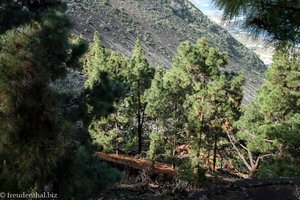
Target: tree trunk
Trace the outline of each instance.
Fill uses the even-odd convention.
[[[138,109],[137,107],[138,112],[137,116],[138,120],[138,131],[137,129],[138,133],[138,154],[141,154],[142,152],[142,134],[143,130],[142,123],[142,119],[141,112],[142,108],[141,95],[139,89],[138,91]]]
[[[196,156],[198,161],[197,162],[196,170],[195,172],[196,174],[194,176],[194,188],[197,188],[198,184],[198,179],[200,172],[200,167],[201,169],[200,164],[201,154],[202,138],[202,132],[198,132],[197,137],[197,152]]]
[[[172,164],[173,169],[177,168],[176,167],[176,163],[175,159],[176,155],[176,133],[174,133],[173,140],[173,158],[174,160]]]
[[[197,140],[197,149],[198,147],[197,155],[196,155],[199,160],[200,160],[200,156],[202,143],[202,131],[200,131],[199,133],[198,131]],[[201,127],[203,127],[203,119],[204,115],[202,112],[201,114],[198,118],[198,119],[201,123]],[[200,167],[199,165],[198,167]],[[199,164],[200,166],[200,163]]]
[[[140,115],[139,113],[138,122],[138,154],[141,154],[142,152],[142,130],[143,132],[142,127]]]
[[[238,145],[241,147],[245,150],[246,150],[248,154],[248,158],[250,161],[251,162],[247,162],[247,161],[243,154],[239,150],[235,144],[236,140],[232,135],[227,132],[227,137],[228,135],[229,140],[236,151],[238,155],[241,159],[245,165],[248,169],[252,177],[254,175],[258,168],[261,160],[265,157],[267,157],[272,155],[274,154],[267,154],[258,156],[256,160],[254,161],[252,152],[246,147],[244,145],[240,144]]]
[[[198,161],[197,160],[196,173],[194,177],[194,187],[195,189],[198,185],[198,179],[200,172],[201,168],[200,164],[201,154],[202,138],[202,134],[203,134],[202,130],[198,132],[197,137],[197,152],[196,156]],[[200,116],[198,116],[198,119],[201,123],[201,128],[203,125],[203,119],[204,115],[202,112]]]
[[[116,152],[117,156],[119,153],[119,145],[118,138],[119,140],[119,135],[117,135],[116,138],[115,144]],[[119,127],[117,121],[117,115],[115,115],[115,121],[116,119],[115,126],[115,130],[118,131],[119,131]]]
[[[119,152],[119,147],[118,138],[117,136],[115,144],[116,149],[116,153],[118,156]]]
[[[217,142],[218,140],[216,132],[215,134],[214,143],[213,158],[213,170],[215,173],[216,169],[216,163],[217,149]]]
[[[200,158],[201,149],[202,141],[202,132],[200,132],[198,133],[197,148],[197,156],[196,154],[197,158],[201,159]]]
[[[212,171],[210,164],[210,149],[207,153],[207,166],[209,167],[209,171]]]

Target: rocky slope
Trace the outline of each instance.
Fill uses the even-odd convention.
[[[89,40],[95,31],[100,32],[104,46],[120,52],[128,56],[133,48],[137,38],[140,38],[146,53],[146,56],[153,65],[160,65],[167,68],[171,68],[172,59],[175,55],[177,46],[183,41],[190,40],[194,41],[200,37],[205,37],[215,46],[229,54],[229,63],[226,70],[244,71],[246,76],[245,99],[246,102],[252,99],[256,90],[262,82],[262,74],[266,68],[262,61],[253,53],[236,40],[225,30],[209,20],[206,16],[188,1],[184,0],[67,0],[69,15],[74,19],[74,32],[84,35]]]

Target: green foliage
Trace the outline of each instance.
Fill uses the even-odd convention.
[[[137,134],[138,140],[138,153],[142,153],[143,144],[143,140],[144,124],[146,119],[145,112],[146,106],[145,95],[145,91],[151,86],[151,82],[154,76],[155,70],[144,57],[144,51],[139,40],[138,40],[134,49],[132,53],[132,56],[128,66],[125,72],[125,81],[128,88],[128,92],[124,100],[128,116],[133,119],[133,124],[137,124],[132,127],[133,131]]]
[[[67,38],[68,22],[64,14],[64,10],[57,8],[44,13],[41,21],[16,28],[8,31],[0,36],[0,42],[1,46],[0,53],[0,130],[1,133],[0,152],[1,163],[0,168],[1,190],[14,192],[43,191],[44,187],[49,184],[56,185],[61,181],[57,175],[53,173],[72,144],[72,126],[60,116],[58,107],[59,103],[55,92],[47,85],[49,81],[55,79],[63,74],[64,70],[64,61],[67,57],[66,50],[68,46]],[[60,28],[60,32],[56,31]]]
[[[119,144],[123,143],[127,143],[131,149],[133,145],[129,145],[130,141],[134,140],[134,138],[132,137],[128,137],[128,134],[125,134],[125,131],[123,127],[125,127],[128,123],[128,119],[126,116],[118,115],[120,110],[117,111],[119,112],[115,112],[106,117],[101,118],[103,119],[93,121],[90,126],[89,129],[90,134],[94,142],[102,147],[103,151],[107,153],[112,153],[116,152],[120,149]],[[128,151],[128,148],[124,148],[127,149]]]
[[[103,47],[102,47],[99,34],[96,32],[94,36],[94,41],[90,46],[88,51],[83,58],[82,61],[83,70],[85,71],[88,77],[85,83],[86,90],[89,95],[87,99],[87,112],[89,116],[89,120],[92,120],[93,118],[98,119],[106,115],[114,110],[113,105],[114,101],[121,96],[122,92],[117,79],[116,81],[109,70],[108,72],[110,61],[110,52]]]
[[[88,80],[86,83],[87,87],[93,87],[93,83],[97,81],[98,79],[99,73],[104,72],[105,72],[106,68],[107,61],[109,56],[109,52],[103,47],[100,40],[100,36],[98,32],[95,32],[93,39],[93,41],[90,45],[88,51],[83,57],[81,60],[82,64],[83,70],[88,76]]]
[[[299,126],[299,81],[300,70],[299,63],[299,52],[288,49],[277,51],[274,56],[272,65],[269,69],[267,75],[267,79],[265,83],[260,89],[254,102],[250,105],[246,107],[245,113],[237,123],[237,126],[239,130],[238,136],[240,140],[243,140],[249,149],[258,155],[272,153],[275,158],[274,167],[281,162],[285,162],[285,166],[299,164]],[[279,168],[274,171],[275,175],[280,175]],[[268,165],[262,165],[261,173],[265,173],[264,168]],[[284,157],[293,157],[292,161],[285,160]],[[284,176],[284,171],[280,174]]]
[[[115,52],[111,52],[102,47],[99,34],[96,32],[94,36],[94,41],[90,46],[88,51],[82,60],[83,66],[83,70],[87,73],[88,78],[85,84],[87,89],[87,93],[90,95],[87,100],[89,117],[89,131],[92,138],[96,144],[100,145],[105,152],[111,152],[118,149],[118,143],[123,141],[120,135],[124,132],[123,127],[125,128],[129,120],[124,114],[124,95],[127,94],[128,89],[125,83],[125,68],[127,67],[128,63],[127,59],[123,56]]]
[[[107,189],[120,180],[120,173],[97,159],[93,153],[101,148],[106,152],[140,153],[149,142],[148,157],[153,161],[157,160],[178,165],[178,178],[188,184],[199,185],[203,182],[206,171],[203,167],[206,158],[207,167],[211,169],[209,154],[213,156],[213,169],[218,163],[217,157],[222,147],[228,145],[229,134],[235,135],[239,139],[230,143],[238,143],[257,158],[257,162],[262,159],[261,155],[273,153],[272,159],[264,159],[257,173],[258,177],[299,176],[300,152],[300,100],[300,63],[299,52],[292,49],[286,49],[278,52],[274,57],[274,63],[268,71],[266,83],[260,89],[254,102],[245,107],[245,112],[241,118],[242,87],[244,83],[244,76],[233,73],[222,72],[221,68],[226,67],[228,56],[203,39],[199,39],[196,43],[185,42],[180,45],[171,70],[154,69],[145,58],[145,54],[139,39],[130,59],[104,48],[101,43],[99,34],[95,32],[94,39],[87,52],[79,62],[79,57],[86,51],[86,45],[81,37],[69,36],[68,32],[70,24],[65,12],[64,4],[59,1],[18,1],[4,1],[0,3],[0,133],[0,190],[12,192],[42,192],[47,188],[58,193],[61,199],[75,198],[80,199],[88,198],[95,191]],[[66,111],[60,105],[63,98],[48,84],[65,75],[66,66],[84,70],[87,76],[85,84],[86,92],[80,97],[86,106],[82,109],[85,116],[84,127],[76,129],[65,118],[78,119],[70,116],[73,111]],[[181,11],[174,8],[174,12],[183,19],[194,21],[187,11]],[[180,145],[190,147],[186,150],[190,157],[181,159]],[[229,9],[238,12],[244,5],[232,4]],[[237,134],[231,124],[237,120]],[[15,16],[7,21],[3,20],[10,16]],[[144,35],[148,41],[150,35]],[[203,153],[209,156],[203,159]],[[239,165],[241,160],[235,160]]]
[[[163,149],[166,155],[171,156],[171,160],[175,165],[177,147],[181,144],[191,144],[194,150],[189,152],[192,156],[189,164],[185,163],[181,166],[185,169],[181,175],[185,180],[188,176],[197,185],[193,177],[201,177],[201,162],[200,151],[205,148],[204,144],[207,143],[206,150],[214,149],[215,160],[218,149],[218,143],[224,135],[223,125],[227,122],[231,123],[240,117],[240,111],[239,107],[243,96],[242,91],[242,87],[244,80],[244,76],[220,72],[220,68],[225,66],[227,61],[227,55],[213,47],[204,39],[199,39],[195,45],[190,42],[185,42],[180,45],[178,49],[178,53],[174,60],[173,68],[169,71],[157,70],[151,87],[147,92],[147,106],[146,110],[155,120],[155,126],[157,126],[157,132],[151,139],[149,154],[154,158],[158,158],[158,156],[154,156],[157,142],[157,136],[164,139],[164,149],[160,148],[160,153]],[[168,156],[165,156],[166,161]]]
[[[163,106],[164,108],[164,104],[161,104],[159,100],[164,98],[164,97],[160,95],[164,95],[165,94],[161,92],[163,89],[163,78],[166,71],[161,68],[162,67],[157,67],[154,78],[152,81],[151,86],[146,92],[146,99],[147,103],[146,112],[151,115],[156,117],[161,115],[164,113]]]
[[[82,36],[82,35],[79,36],[72,34],[69,39],[70,51],[69,61],[67,62],[67,66],[77,70],[81,70],[80,69],[82,66],[80,62],[80,59],[83,54],[87,51],[87,45]]]
[[[156,160],[159,158],[157,158],[160,154],[164,153],[163,136],[161,133],[154,131],[152,131],[149,137],[150,141],[149,149],[147,153],[150,160]]]
[[[225,65],[227,61],[227,54],[220,51],[210,45],[206,39],[202,38],[197,41],[195,45],[190,42],[185,42],[180,45],[178,49],[178,54],[174,60],[174,68],[179,68],[185,71],[195,83],[197,81],[200,82],[206,82],[218,75],[219,75],[219,68]]]
[[[92,120],[89,127],[90,133],[95,141],[103,147],[106,152],[122,150],[126,152],[133,151],[133,146],[136,145],[136,138],[138,138],[139,153],[141,151],[143,136],[142,136],[146,117],[144,112],[146,104],[144,100],[144,93],[146,89],[150,87],[151,80],[154,73],[154,68],[150,66],[148,62],[144,57],[144,53],[139,41],[137,42],[136,47],[133,52],[132,58],[129,60],[120,54],[103,48],[100,41],[99,35],[95,32],[94,41],[90,46],[89,50],[82,60],[84,72],[86,71],[88,78],[86,82],[87,92],[91,94],[88,100],[89,112]],[[114,111],[109,115],[104,117],[106,111]],[[101,114],[101,109],[104,110]]]
[[[181,137],[180,134],[184,132],[183,127],[184,122],[183,105],[188,86],[189,80],[181,70],[175,68],[169,71],[165,72],[158,70],[152,83],[151,88],[147,92],[147,105],[146,112],[156,120],[156,125],[163,136],[167,138],[165,144],[165,151],[170,151],[169,155],[174,161],[174,153],[177,143],[177,139]]]
[[[118,172],[100,163],[92,156],[94,150],[90,149],[89,145],[78,137],[75,128],[65,119],[64,112],[60,106],[62,98],[53,88],[49,86],[50,82],[64,76],[67,67],[77,64],[78,58],[83,52],[83,44],[80,39],[69,39],[69,21],[65,14],[65,9],[59,1],[18,1],[8,2],[1,2],[2,14],[0,18],[11,13],[11,6],[23,5],[22,11],[16,9],[14,12],[24,12],[29,19],[33,20],[24,25],[13,27],[25,23],[25,19],[19,19],[22,13],[18,13],[12,21],[7,21],[8,25],[1,22],[1,31],[5,31],[0,37],[0,133],[0,187],[1,191],[5,191],[17,193],[24,192],[36,192],[41,193],[46,190],[58,193],[59,199],[69,199],[73,197],[78,199],[87,198],[93,190],[103,189],[118,180]]]
[[[59,115],[58,104],[55,93],[47,85],[50,79],[54,79],[64,72],[64,60],[66,56],[67,41],[65,40],[67,31],[66,21],[63,10],[59,9],[55,11],[51,10],[43,16],[43,20],[39,23],[31,24],[8,31],[0,37],[1,46],[0,59],[0,111],[1,115],[0,122],[1,142],[0,146],[1,162],[1,188],[6,190],[17,191],[28,191],[35,188],[40,192],[49,182],[53,171],[63,156],[71,141],[71,137],[72,130],[67,122]],[[55,31],[60,26],[61,32]]]
[[[285,177],[299,177],[300,174],[299,163],[295,162],[292,161],[291,158],[286,158],[282,160],[275,159],[267,162],[263,162],[259,170],[257,171],[256,176],[260,178],[266,178]]]
[[[185,183],[185,185],[196,187],[200,187],[204,185],[205,183],[205,175],[207,171],[207,169],[201,168],[198,167],[199,162],[195,162],[192,160],[186,160],[185,162],[178,167],[178,171],[177,175],[180,183],[182,184]]]
[[[198,53],[204,57],[197,60],[203,60],[202,64],[198,64],[200,67],[196,69],[192,76],[194,78],[193,93],[188,95],[184,105],[187,110],[188,125],[188,129],[191,135],[194,139],[193,144],[195,150],[194,155],[198,161],[198,167],[200,164],[201,150],[204,146],[207,149],[213,149],[213,169],[215,170],[217,160],[215,159],[218,152],[218,144],[222,138],[226,138],[224,125],[231,124],[240,117],[240,111],[239,107],[243,96],[243,92],[242,87],[244,83],[244,79],[242,75],[231,74],[227,73],[221,74],[219,70],[220,67],[226,65],[226,54],[219,52],[203,41],[198,42],[200,52]],[[203,143],[203,137],[205,140]]]

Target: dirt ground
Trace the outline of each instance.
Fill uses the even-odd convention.
[[[145,188],[138,188],[133,185],[131,186],[126,186],[122,185],[114,188],[106,192],[102,193],[98,196],[97,197],[92,199],[93,200],[178,200],[187,199],[188,197],[188,193],[182,192],[177,192],[173,194],[159,194],[149,190]]]
[[[138,190],[119,187],[111,190],[99,195],[99,196],[93,200],[181,200],[185,199],[210,200],[300,200],[300,191],[297,191],[295,185],[288,185],[284,186],[270,186],[250,188],[244,190],[234,190],[223,193],[222,191],[219,195],[217,190],[216,194],[208,196],[204,195],[202,196],[192,197],[191,194],[185,193],[178,193],[166,195],[159,195],[149,191],[143,190]]]

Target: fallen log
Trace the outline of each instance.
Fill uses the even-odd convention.
[[[167,175],[168,177],[172,177],[176,175],[176,170],[171,167],[173,166],[165,164],[156,162],[154,163],[149,161],[145,159],[140,159],[129,156],[124,155],[112,154],[108,154],[101,152],[96,152],[97,156],[102,160],[116,164],[121,165],[125,167],[129,167],[140,171],[144,171],[151,175]]]

